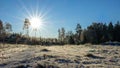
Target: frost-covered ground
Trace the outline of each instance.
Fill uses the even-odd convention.
[[[111,46],[93,45],[88,45],[90,44],[82,45],[69,45],[59,46],[55,45],[51,46],[43,46],[37,45],[35,46],[19,44],[18,45],[14,44],[5,44],[3,47],[3,44],[0,44],[0,68],[120,68],[120,46]]]

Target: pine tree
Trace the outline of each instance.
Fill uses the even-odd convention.
[[[110,41],[113,41],[113,27],[114,27],[111,21],[108,25],[108,36]]]
[[[76,29],[76,34],[75,35],[76,39],[75,40],[76,44],[79,44],[81,40],[80,41],[80,37],[82,29],[80,24],[77,24],[76,28],[75,31]]]
[[[3,23],[0,19],[0,34],[2,34],[3,30]]]

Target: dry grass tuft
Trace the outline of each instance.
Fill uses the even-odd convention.
[[[45,49],[40,50],[43,52],[49,52],[51,50]]]
[[[84,56],[95,59],[105,59],[105,57],[98,56],[88,53],[88,54]]]

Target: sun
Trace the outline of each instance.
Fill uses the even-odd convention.
[[[34,28],[35,30],[41,28],[42,26],[42,19],[39,17],[31,17],[30,22],[30,24],[33,30]]]
[[[25,10],[23,12],[23,16],[22,17],[24,18],[19,17],[17,18],[23,21],[25,21],[25,19],[29,19],[27,21],[27,28],[26,26],[27,30],[27,31],[24,32],[28,33],[29,31],[30,36],[33,36],[34,35],[38,37],[41,35],[42,35],[43,31],[45,32],[49,32],[47,31],[48,23],[49,22],[51,22],[47,20],[49,20],[48,12],[49,13],[51,8],[48,6],[49,7],[45,6],[41,7],[41,4],[38,3],[40,3],[39,0],[37,0],[35,5],[31,6],[33,5],[27,6],[26,5],[24,2],[20,1],[21,2],[22,10]],[[26,23],[24,22],[25,27],[26,25]]]

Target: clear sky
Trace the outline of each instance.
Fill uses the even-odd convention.
[[[85,28],[93,22],[98,22],[109,23],[111,20],[114,24],[115,23],[119,20],[120,22],[120,0],[0,0],[0,18],[4,23],[7,22],[11,23],[13,28],[13,31],[16,32],[25,32],[21,29],[23,28],[24,19],[28,17],[33,14],[38,13],[36,14],[41,14],[43,21],[44,26],[42,26],[42,27],[37,33],[38,36],[47,37],[57,37],[58,32],[58,28],[64,27],[67,31],[70,30],[75,31],[76,24],[79,23],[81,24],[82,28]],[[33,32],[31,32],[30,35],[33,35]]]

